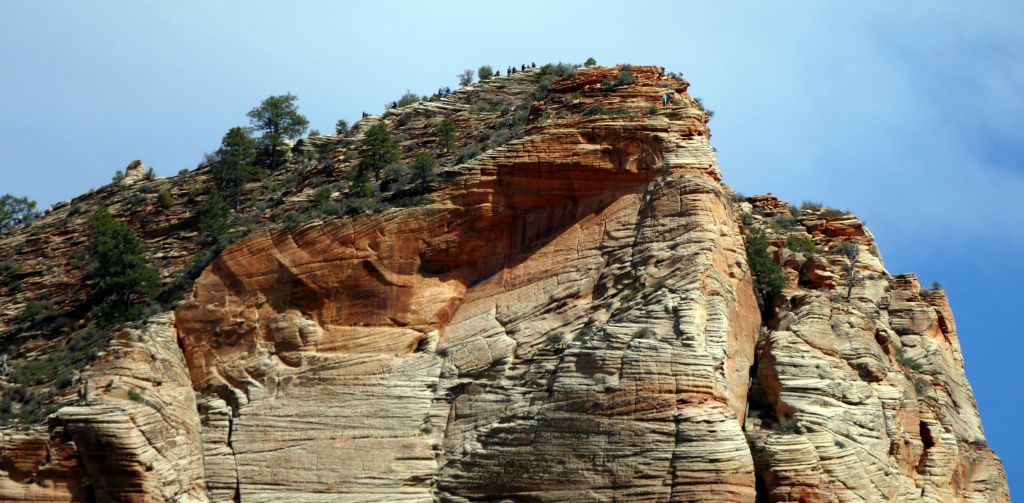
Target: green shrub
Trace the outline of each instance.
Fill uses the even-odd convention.
[[[437,162],[431,154],[427,152],[419,152],[415,157],[413,162],[409,168],[410,173],[413,183],[421,187],[425,186],[433,182],[436,178],[436,166]]]
[[[589,68],[597,65],[597,64],[596,60],[592,57],[588,57],[584,63],[583,62],[583,66]]]
[[[558,62],[557,64],[546,64],[541,67],[539,72],[542,77],[547,76],[552,76],[557,78],[561,78],[571,76],[575,74],[578,67],[578,65]]]
[[[420,101],[421,97],[417,95],[408,90],[401,96],[397,102],[398,107],[404,107]]]
[[[73,377],[71,369],[66,367],[59,371],[57,378],[53,386],[53,390],[62,390],[70,387],[73,382]]]
[[[480,81],[484,81],[490,79],[494,74],[492,67],[488,65],[483,65],[477,70],[477,75]]]
[[[845,256],[852,262],[856,261],[859,256],[860,250],[859,246],[853,243],[848,242],[844,242],[837,247],[833,249],[835,251]]]
[[[633,84],[636,82],[635,76],[631,65],[622,65],[613,84],[614,87],[621,87]]]
[[[166,208],[173,206],[174,200],[172,195],[169,190],[165,189],[158,192],[157,200],[161,207]]]
[[[465,146],[455,160],[456,165],[469,161],[482,154],[483,150],[481,146],[476,144]]]
[[[34,385],[39,384],[47,380],[51,375],[55,375],[60,368],[55,360],[48,358],[41,358],[39,359],[26,361],[16,366],[11,370],[10,377],[10,381],[16,384],[27,385]]]
[[[136,402],[142,402],[142,395],[135,389],[131,389],[128,393],[128,398],[133,401]]]
[[[847,211],[832,208],[828,208],[820,213],[820,216],[827,218],[836,218],[846,216],[850,213]]]
[[[819,210],[823,208],[823,204],[820,202],[808,200],[804,200],[800,205],[800,209],[805,210]]]
[[[349,131],[349,125],[345,119],[339,119],[336,124],[335,131],[336,135],[346,135]]]
[[[796,228],[803,228],[795,217],[789,214],[781,214],[783,215],[778,215],[772,218],[772,226],[779,232],[787,232],[791,229]]]
[[[22,270],[21,266],[13,259],[6,259],[1,261],[0,262],[0,276],[4,276],[13,275],[19,274]]]
[[[553,332],[546,337],[547,342],[552,345],[559,345],[565,341],[565,336],[563,332]]]
[[[646,327],[642,327],[633,332],[633,337],[639,339],[647,339],[656,337],[656,333],[653,329]]]
[[[787,249],[797,252],[808,254],[816,254],[821,253],[821,250],[810,237],[793,235],[791,235],[786,237],[785,245]]]
[[[925,377],[919,376],[914,376],[912,380],[914,387],[915,391],[918,396],[926,395],[931,388],[929,381]]]
[[[709,119],[714,118],[715,112],[709,108],[706,107],[701,98],[698,97],[693,99],[697,105],[699,109],[705,113]]]
[[[473,73],[471,69],[464,69],[458,76],[460,86],[464,87],[472,84],[473,80]]]
[[[322,205],[326,203],[330,200],[331,193],[330,189],[326,187],[322,187],[316,191],[313,196],[313,203],[318,205]]]
[[[900,347],[896,353],[896,359],[899,364],[908,369],[919,373],[923,368],[923,365],[920,361],[910,358],[904,347]]]
[[[765,304],[768,298],[782,291],[788,282],[788,278],[779,265],[773,258],[768,249],[768,241],[761,229],[754,228],[746,247],[748,261],[753,276],[755,289]]]
[[[601,116],[626,116],[630,115],[630,111],[624,107],[606,108],[604,106],[595,104],[585,108],[582,112],[583,115],[588,117]]]
[[[29,301],[19,314],[16,316],[21,323],[33,324],[51,315],[49,309],[54,305],[53,300],[35,300]]]
[[[414,117],[414,114],[410,112],[402,112],[396,120],[396,127],[403,127],[409,124]]]

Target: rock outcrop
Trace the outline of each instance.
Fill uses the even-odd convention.
[[[303,139],[294,146],[288,174],[296,181],[262,208],[265,225],[219,253],[175,309],[118,332],[82,375],[44,428],[0,430],[0,500],[26,501],[541,501],[1009,501],[1004,472],[985,440],[971,390],[963,374],[955,323],[943,292],[922,290],[913,275],[889,276],[862,221],[820,210],[797,211],[770,195],[735,201],[722,180],[710,141],[708,115],[688,93],[688,83],[653,67],[583,69],[554,83],[540,70],[520,72],[363,120],[346,136]],[[461,144],[499,143],[478,157],[443,154],[440,181],[413,204],[352,216],[274,225],[275,212],[299,212],[316,188],[344,180],[359,158],[358,138],[370,123],[385,121],[402,142],[403,159],[436,146],[434,131],[441,117],[454,121]],[[754,226],[764,229],[790,284],[760,306],[745,252],[745,235]],[[151,251],[181,241],[183,251],[164,253],[178,269],[195,251],[189,213],[181,213],[156,235],[143,234]],[[130,186],[174,187],[182,194],[193,190],[176,179],[142,180]],[[21,344],[23,354],[44,352],[61,341],[41,335],[40,342]],[[814,241],[817,251],[795,252],[784,246],[789,235]],[[55,237],[8,237],[21,246]],[[501,129],[521,118],[527,124],[520,134]],[[59,306],[77,301],[49,287]],[[25,262],[46,260],[41,246]]]

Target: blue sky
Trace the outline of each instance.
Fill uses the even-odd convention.
[[[1016,318],[1021,309],[1024,173],[1024,9],[1019,2],[643,2],[519,2],[485,6],[482,2],[267,2],[133,1],[51,2],[0,0],[0,191],[31,196],[45,206],[107,183],[115,171],[138,157],[165,176],[196,165],[229,127],[246,124],[245,113],[267,95],[295,92],[312,126],[328,132],[339,117],[354,122],[363,110],[375,112],[407,90],[423,94],[455,83],[458,71],[488,63],[500,69],[520,62],[581,61],[591,55],[601,63],[657,64],[684,74],[692,83],[691,91],[717,112],[711,127],[726,181],[745,194],[771,191],[796,203],[809,198],[851,210],[866,220],[876,235],[891,273],[917,272],[924,282],[941,281],[950,295],[959,326],[969,379],[975,390],[990,443],[1005,462],[1014,494],[1024,494],[1024,441],[1017,430],[1016,361],[1024,352],[1024,341]]]

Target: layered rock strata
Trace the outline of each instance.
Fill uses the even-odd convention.
[[[776,300],[757,348],[757,366],[751,392],[751,414],[745,426],[758,471],[771,501],[1009,501],[1002,465],[985,443],[974,397],[963,373],[963,360],[953,318],[944,291],[923,289],[913,274],[889,276],[877,252],[873,237],[857,218],[847,215],[822,216],[825,210],[797,210],[787,207],[776,215],[798,214],[787,229],[777,215],[773,226],[765,216],[753,215],[753,225],[767,230],[775,242],[775,254],[792,280]],[[810,238],[821,248],[819,253],[798,253],[785,248],[783,241],[788,236]],[[738,209],[765,215],[746,202]],[[754,205],[765,200],[752,198]]]
[[[538,69],[477,84],[438,100],[419,103],[361,121],[348,136],[304,139],[293,148],[289,169],[273,176],[297,180],[274,200],[250,187],[269,224],[224,250],[202,274],[184,303],[135,327],[122,329],[83,374],[45,428],[0,430],[0,499],[7,501],[868,501],[1009,501],[1004,472],[985,440],[963,364],[952,314],[942,291],[922,291],[914,275],[892,276],[885,270],[870,233],[857,218],[816,209],[799,211],[770,195],[733,201],[717,167],[704,110],[687,94],[688,83],[653,67],[631,67],[632,80],[617,69],[591,68],[550,84],[543,100],[530,103],[544,77]],[[488,140],[522,116],[526,132],[464,163],[443,154],[440,184],[418,204],[350,217],[317,219],[286,228],[270,224],[272,213],[302,208],[321,184],[343,180],[358,159],[358,138],[370,124],[385,121],[402,143],[403,159],[438,145],[433,133],[440,118],[452,119],[465,146]],[[743,240],[755,226],[765,231],[790,284],[766,306],[758,306]],[[143,235],[148,247],[179,268],[192,253],[188,210],[161,216],[167,231]],[[23,250],[35,280],[63,305],[76,302],[40,274],[48,242],[81,248],[81,242],[40,231],[5,238]],[[182,178],[152,181],[135,174],[74,204],[129,206],[132,187],[170,188],[182,199],[195,190]],[[787,236],[810,239],[819,249],[799,254],[786,248]],[[21,346],[25,354],[38,354],[61,342],[40,337]],[[49,229],[71,212],[60,207],[38,229]],[[60,273],[71,292],[79,273]],[[13,308],[0,308],[0,321],[13,319]],[[206,179],[202,170],[184,176],[194,182]]]
[[[740,428],[759,317],[738,235],[708,142],[703,114],[688,101],[648,120],[601,118],[584,121],[555,120],[532,127],[528,136],[473,161],[453,186],[433,195],[424,207],[261,234],[225,251],[197,283],[195,297],[178,308],[179,329],[194,382],[230,403],[233,459],[242,499],[461,500],[508,497],[550,501],[609,499],[626,494],[638,499],[720,499],[749,502],[754,496],[752,461]],[[659,99],[658,70],[638,70],[653,85],[622,94],[616,105],[644,111]]]

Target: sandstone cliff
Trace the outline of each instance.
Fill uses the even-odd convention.
[[[582,69],[560,80],[539,69],[501,77],[361,121],[348,135],[307,138],[294,145],[288,168],[247,189],[252,232],[217,255],[174,308],[113,332],[79,374],[46,392],[47,424],[31,426],[16,420],[0,431],[0,501],[1009,501],[1004,472],[985,439],[970,387],[964,378],[955,322],[943,292],[922,290],[914,276],[887,273],[870,233],[857,218],[819,209],[797,210],[770,196],[736,198],[723,182],[709,140],[708,115],[687,92],[688,83],[655,67],[633,67],[634,82],[619,78],[620,68]],[[43,220],[0,240],[1,255],[15,254],[23,271],[0,282],[0,329],[16,325],[24,305],[43,296],[71,321],[87,318],[80,267],[72,259],[85,245],[75,226],[99,203],[137,228],[171,288],[195,254],[195,203],[208,174],[199,170],[166,180],[134,176],[53,209]],[[310,213],[312,192],[327,185],[340,201],[367,125],[384,120],[402,142],[403,159],[436,146],[435,126],[446,117],[456,122],[460,145],[492,144],[481,156],[442,154],[440,180],[423,194],[395,189],[390,206],[352,216],[320,217]],[[763,228],[790,283],[760,307],[745,250],[745,236]],[[12,363],[67,354],[69,329],[39,321],[5,341]],[[182,203],[159,209],[153,194],[168,189]],[[813,252],[788,250],[786,237],[801,237],[815,245]],[[47,389],[53,374],[38,378],[27,390]]]

